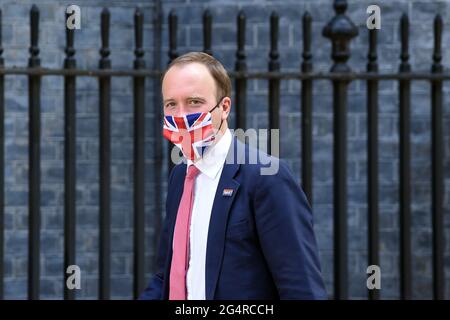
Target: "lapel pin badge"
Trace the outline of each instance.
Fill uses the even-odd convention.
[[[233,189],[230,189],[226,188],[223,190],[223,194],[221,195],[225,196],[229,196],[228,197],[232,196],[233,192]]]

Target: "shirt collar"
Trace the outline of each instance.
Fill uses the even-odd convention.
[[[232,136],[230,130],[227,128],[224,134],[211,148],[207,150],[202,158],[195,162],[195,166],[204,174],[213,180],[217,175],[225,162],[232,140]],[[190,165],[194,164],[194,161],[188,159],[187,164],[186,171]]]

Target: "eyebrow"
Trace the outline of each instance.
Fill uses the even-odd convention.
[[[206,99],[202,97],[198,96],[190,96],[185,99],[187,100],[199,100],[206,101]],[[163,103],[166,104],[167,102],[171,102],[176,100],[172,98],[167,99],[163,100]]]
[[[205,101],[206,99],[202,97],[198,96],[191,96],[193,97],[188,97],[187,100],[200,100]]]
[[[163,100],[164,105],[165,104],[170,101],[176,101],[174,99],[170,98],[168,99]]]

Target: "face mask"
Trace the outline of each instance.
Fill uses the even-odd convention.
[[[197,158],[201,158],[209,146],[213,144],[217,134],[212,124],[212,117],[211,112],[218,107],[223,98],[221,98],[215,107],[214,107],[208,112],[187,114],[179,117],[173,116],[164,116],[163,135],[165,138],[180,148],[183,154],[186,159],[194,160]],[[217,132],[219,132],[223,121],[222,121]]]

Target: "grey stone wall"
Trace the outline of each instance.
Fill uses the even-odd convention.
[[[302,46],[301,16],[307,9],[313,17],[313,70],[328,71],[331,65],[329,40],[321,36],[322,27],[334,16],[332,1],[287,0],[283,1],[257,0],[228,1],[196,0],[162,1],[163,24],[161,49],[153,46],[155,1],[57,1],[41,0],[35,2],[41,10],[40,43],[42,66],[57,68],[63,65],[65,43],[64,9],[72,3],[81,7],[82,29],[75,32],[76,64],[81,68],[97,68],[100,43],[100,11],[105,5],[111,10],[111,56],[113,68],[131,68],[133,59],[133,16],[135,5],[143,8],[145,17],[144,46],[147,66],[153,67],[155,51],[160,51],[163,67],[168,61],[167,14],[174,8],[179,16],[178,53],[202,49],[202,11],[209,8],[213,17],[213,53],[230,70],[234,69],[236,46],[236,14],[243,9],[247,16],[246,47],[248,70],[265,71],[268,67],[269,41],[269,18],[272,10],[280,14],[280,33],[279,48],[282,71],[295,71],[300,69]],[[5,274],[6,298],[26,298],[27,258],[28,82],[25,76],[6,76],[6,107],[5,132],[6,143]],[[57,299],[62,297],[63,274],[63,82],[61,77],[45,77],[42,82],[42,225],[41,287],[42,298]],[[450,1],[349,1],[347,13],[359,29],[359,36],[352,41],[349,65],[355,70],[365,70],[367,53],[366,7],[372,3],[381,6],[382,25],[379,34],[378,60],[381,72],[397,72],[400,58],[399,19],[403,11],[410,16],[410,47],[412,70],[430,71],[433,43],[433,17],[438,12],[444,19],[443,64],[448,71],[450,52],[449,44]],[[95,299],[98,291],[98,84],[95,78],[77,78],[77,262],[82,271],[82,288],[77,294],[78,298]],[[112,255],[112,298],[132,298],[132,182],[132,140],[133,136],[132,81],[127,78],[113,78],[112,83]],[[430,85],[424,81],[414,81],[412,87],[412,233],[414,298],[430,298],[432,294],[430,118]],[[399,258],[398,185],[399,181],[398,136],[398,84],[394,81],[382,81],[380,85],[380,149],[380,250],[382,277],[382,298],[399,298]],[[348,161],[349,293],[352,298],[366,298],[367,238],[367,155],[366,94],[364,81],[355,81],[349,86],[348,111]],[[313,132],[313,168],[314,186],[313,209],[322,265],[328,291],[332,294],[333,249],[332,236],[333,195],[332,148],[333,144],[332,117],[332,88],[329,81],[314,81]],[[299,182],[301,165],[301,114],[299,81],[290,80],[281,82],[281,157],[288,160]],[[3,43],[6,66],[26,66],[29,46],[29,10],[33,1],[0,0],[3,13]],[[155,253],[151,245],[154,232],[152,223],[154,186],[152,173],[154,137],[154,99],[153,81],[147,80],[146,131],[147,164],[146,177],[147,277],[151,276],[151,261]],[[444,96],[445,232],[446,298],[450,297],[450,112],[449,86],[446,82]],[[250,80],[248,86],[247,124],[252,128],[266,128],[268,121],[267,80]],[[232,113],[231,127],[235,121]]]

